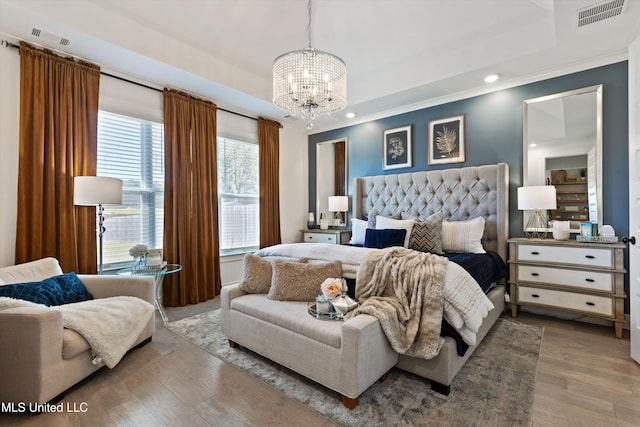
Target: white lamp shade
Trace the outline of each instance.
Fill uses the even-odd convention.
[[[78,176],[74,178],[74,204],[84,206],[96,206],[102,204],[122,204],[122,180],[115,178],[92,176]]]
[[[348,211],[348,196],[328,196],[328,210],[331,212],[344,212]]]
[[[517,189],[518,209],[521,210],[533,210],[537,209],[541,210],[550,209],[557,209],[556,192],[556,188],[553,186],[543,185],[545,186],[534,186],[520,187]]]

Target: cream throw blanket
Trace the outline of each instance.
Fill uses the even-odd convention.
[[[103,363],[110,368],[114,367],[131,347],[142,332],[154,312],[154,306],[140,298],[128,296],[116,296],[91,300],[58,306],[47,307],[41,304],[10,298],[0,297],[0,308],[25,307],[37,307],[52,310],[56,310],[62,313],[64,327],[75,330],[87,340],[95,357],[94,364]]]
[[[398,247],[394,247],[381,252],[371,254],[357,273],[357,297],[360,302],[360,306],[348,314],[347,319],[362,313],[375,316],[379,321],[393,349],[399,353],[427,359],[435,357],[439,352],[444,340],[440,334],[444,303],[444,281],[447,269],[448,259],[433,254],[415,251]]]

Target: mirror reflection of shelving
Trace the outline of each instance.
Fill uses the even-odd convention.
[[[569,169],[550,170],[547,177],[549,184],[556,186],[557,209],[550,212],[550,220],[589,221],[589,210],[588,187],[587,172],[586,168],[575,168]]]

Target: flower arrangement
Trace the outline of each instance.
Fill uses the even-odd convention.
[[[146,256],[148,252],[148,248],[146,245],[142,244],[138,244],[129,249],[129,252],[130,256],[135,257],[137,258]]]
[[[331,299],[334,298],[342,293],[342,279],[338,278],[327,278],[321,285],[321,290],[323,295]]]

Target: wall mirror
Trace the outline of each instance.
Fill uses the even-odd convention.
[[[348,185],[347,181],[348,171],[348,142],[346,138],[316,143],[316,223],[319,222],[320,214],[324,213],[330,221],[333,217],[333,213],[328,211],[328,200],[329,196],[344,196],[348,195]]]
[[[545,212],[549,220],[570,221],[571,232],[579,232],[580,222],[591,222],[599,224],[598,230],[602,228],[602,84],[523,101],[523,186],[546,185],[555,185],[556,191],[557,209]],[[524,225],[528,222],[530,211],[524,211]]]

